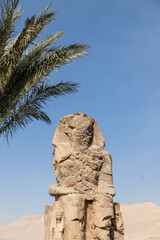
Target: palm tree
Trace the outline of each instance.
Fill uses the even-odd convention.
[[[48,12],[50,6],[45,9],[38,17],[34,16],[26,19],[25,24],[21,32],[13,40],[13,35],[16,24],[22,14],[22,10],[18,6],[19,0],[5,0],[1,6],[0,29],[0,136],[5,136],[8,140],[8,136],[13,134],[19,127],[24,127],[34,119],[41,120],[49,124],[51,123],[49,116],[44,112],[43,108],[47,101],[52,99],[58,96],[76,92],[78,85],[77,83],[67,82],[61,82],[55,85],[48,85],[48,79],[52,71],[61,68],[78,58],[87,54],[85,49],[88,49],[88,45],[76,44],[61,47],[53,45],[62,37],[63,32],[59,32],[54,35],[48,36],[43,40],[36,41],[39,34],[45,26],[55,19],[55,11]]]

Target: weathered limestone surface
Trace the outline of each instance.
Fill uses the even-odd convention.
[[[57,183],[49,187],[49,193],[51,196],[55,196],[55,203],[51,206],[46,206],[45,217],[45,240],[124,240],[124,235],[123,222],[118,202],[113,204],[113,196],[116,194],[113,186],[112,169],[112,159],[110,154],[103,150],[105,143],[101,132],[95,120],[84,114],[80,113],[76,113],[62,118],[59,123],[54,136],[52,144],[56,147],[53,153],[54,157],[53,165],[57,181]]]

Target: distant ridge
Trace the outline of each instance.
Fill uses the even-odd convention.
[[[125,229],[125,240],[160,240],[160,207],[152,203],[146,203],[130,205],[121,205],[121,209],[124,221]],[[24,217],[18,220],[13,223],[2,228],[0,228],[0,240],[44,240],[44,214],[40,215],[37,215]]]
[[[144,203],[131,205],[121,205],[121,209],[125,226],[125,236],[126,234],[125,240],[160,240],[160,207],[150,202],[149,202]]]
[[[0,240],[44,240],[44,215],[42,214],[40,215],[26,216],[21,218],[13,223],[1,228],[0,229]]]

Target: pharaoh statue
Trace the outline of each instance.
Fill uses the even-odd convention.
[[[124,240],[124,234],[123,222],[121,214],[120,208],[118,203],[113,203],[113,199],[115,192],[113,185],[112,170],[112,159],[110,154],[103,150],[105,143],[101,132],[95,120],[85,114],[77,113],[62,118],[59,123],[54,136],[52,144],[54,145],[55,149],[53,152],[54,158],[53,165],[57,183],[49,187],[49,194],[55,197],[55,202],[52,206],[48,205],[46,206],[45,217],[45,240]]]

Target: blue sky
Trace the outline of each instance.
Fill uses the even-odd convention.
[[[53,33],[64,30],[65,34],[59,44],[87,43],[91,45],[88,56],[77,61],[60,71],[55,73],[51,80],[52,84],[61,80],[79,82],[81,86],[77,94],[58,98],[47,106],[46,110],[49,114],[53,123],[49,126],[43,123],[35,121],[23,130],[19,130],[7,144],[2,138],[0,142],[0,214],[0,226],[6,225],[23,216],[44,213],[44,204],[52,204],[54,200],[48,194],[48,186],[56,182],[52,168],[52,155],[53,147],[51,143],[56,128],[61,117],[77,112],[82,112],[92,117],[97,121],[106,142],[106,150],[111,153],[113,160],[113,169],[114,185],[117,193],[114,199],[122,204],[131,204],[151,201],[160,206],[160,193],[159,189],[160,177],[160,90],[160,4],[158,0],[136,0],[132,1],[124,0],[83,0],[79,1],[71,0],[55,0],[51,8],[57,11],[57,20],[48,27],[45,33]],[[16,31],[22,27],[26,16],[37,14],[49,5],[50,1],[34,0],[21,0],[21,4],[25,11]]]

